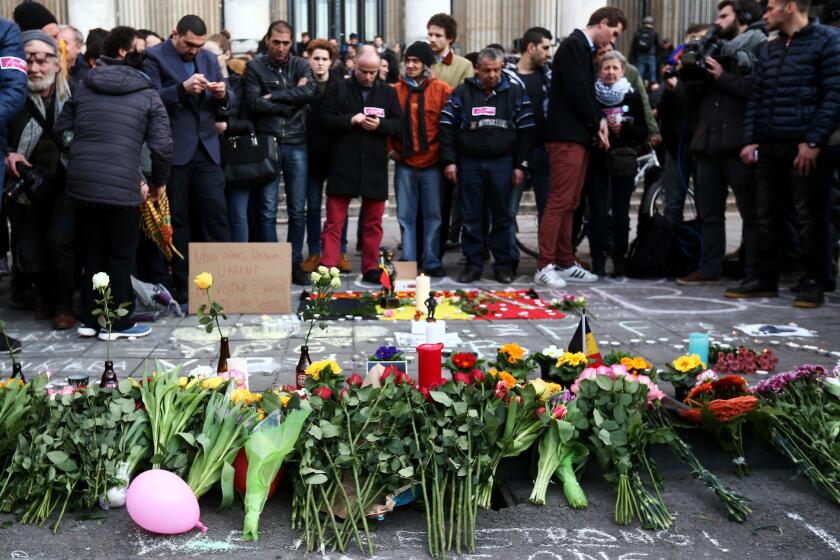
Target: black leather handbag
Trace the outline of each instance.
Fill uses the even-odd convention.
[[[227,186],[237,188],[246,188],[271,182],[275,177],[275,165],[278,159],[277,143],[274,136],[266,134],[257,134],[251,129],[250,134],[226,137],[222,142],[222,158]]]

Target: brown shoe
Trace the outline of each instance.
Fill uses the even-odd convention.
[[[35,319],[39,320],[54,319],[55,311],[53,307],[44,303],[40,302],[36,304],[35,313]]]
[[[721,282],[720,278],[707,277],[697,269],[687,276],[676,279],[676,284],[684,286],[716,285],[718,286]]]
[[[300,265],[300,269],[304,272],[309,273],[313,272],[320,264],[321,256],[317,254],[310,254]]]
[[[56,330],[65,330],[74,328],[76,325],[76,321],[72,312],[68,310],[56,311],[53,321],[53,328]]]
[[[352,272],[352,266],[349,262],[347,258],[347,253],[342,253],[338,262],[337,267],[340,271],[344,273],[348,273]]]

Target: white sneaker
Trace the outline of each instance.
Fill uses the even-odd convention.
[[[559,274],[554,264],[549,264],[535,272],[534,280],[536,284],[552,288],[562,288],[566,287],[566,282]]]
[[[98,333],[97,329],[82,325],[77,328],[77,333],[79,337],[86,338],[95,337]]]
[[[567,282],[584,283],[596,283],[600,278],[595,274],[588,271],[581,267],[576,261],[575,264],[570,267],[563,269],[557,269],[556,274]]]

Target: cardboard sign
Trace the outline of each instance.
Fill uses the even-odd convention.
[[[201,305],[207,302],[205,294],[197,288],[192,280],[200,272],[210,272],[214,278],[211,293],[213,299],[223,305],[226,314],[237,313],[291,313],[291,245],[287,243],[189,243],[190,280],[189,285],[189,313],[194,314]]]
[[[416,287],[417,267],[417,263],[414,261],[395,261],[394,263],[397,274],[397,279],[395,289],[400,292],[406,292],[415,291]]]

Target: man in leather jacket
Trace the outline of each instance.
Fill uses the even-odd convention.
[[[306,106],[313,99],[316,88],[315,79],[306,60],[291,54],[293,43],[293,30],[286,21],[275,21],[269,28],[265,38],[268,51],[247,64],[244,80],[245,98],[257,132],[273,135],[277,139],[278,149],[275,178],[271,183],[258,187],[259,191],[256,195],[257,219],[256,230],[261,241],[277,241],[276,223],[279,183],[281,176],[284,181],[289,221],[287,239],[292,245],[293,283],[307,285],[307,277],[300,268],[305,230],[305,205],[307,185],[307,166]]]

